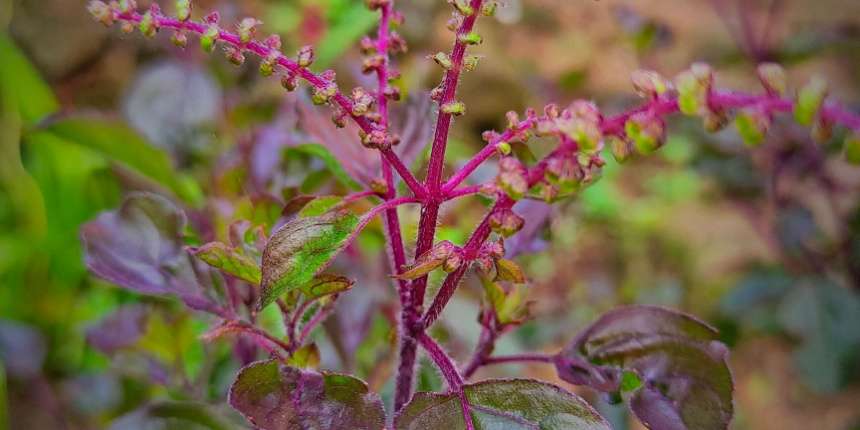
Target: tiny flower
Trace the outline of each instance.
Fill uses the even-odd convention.
[[[389,85],[383,89],[383,95],[387,98],[391,100],[398,101],[401,99],[401,93],[398,87]]]
[[[337,106],[336,105],[333,109],[331,118],[334,125],[338,128],[344,128],[346,125],[346,118],[347,114],[344,110]]]
[[[207,28],[200,38],[200,44],[202,49],[206,52],[211,52],[214,50],[215,42],[218,40],[220,32],[219,28],[217,24],[211,23]]]
[[[498,4],[495,0],[491,0],[484,3],[481,8],[481,12],[483,16],[489,17],[494,16],[497,10]]]
[[[785,71],[780,65],[773,63],[763,63],[758,66],[757,71],[758,76],[762,84],[768,93],[772,95],[781,96],[787,92],[788,83]]]
[[[122,13],[127,13],[134,12],[137,8],[137,4],[135,0],[120,0],[119,3],[119,11]]]
[[[310,46],[304,46],[298,51],[297,58],[297,64],[301,67],[309,67],[313,63],[314,57],[314,49]]]
[[[103,2],[98,0],[93,0],[88,4],[87,9],[92,16],[99,22],[100,22],[106,26],[111,26],[114,21],[113,12],[109,6]]]
[[[450,31],[455,33],[462,24],[462,17],[458,15],[454,17],[453,17],[446,22],[446,28]]]
[[[352,90],[353,107],[352,111],[354,115],[358,115],[359,116],[367,113],[369,109],[374,102],[374,98],[362,87],[357,87]]]
[[[759,109],[745,109],[738,112],[735,121],[735,125],[741,137],[748,146],[754,147],[760,145],[764,140],[767,134],[771,124],[771,117],[767,114]]]
[[[239,66],[243,64],[245,60],[245,57],[241,49],[236,48],[229,45],[224,47],[225,54],[228,60],[234,65]]]
[[[446,71],[451,69],[454,66],[450,58],[445,52],[440,52],[430,57],[430,58]]]
[[[490,226],[493,231],[504,237],[510,237],[522,229],[524,225],[525,220],[511,210],[506,210],[502,211],[497,211],[491,214],[489,220]]]
[[[365,0],[365,4],[367,8],[374,11],[382,8],[389,4],[390,0]]]
[[[459,42],[468,45],[476,45],[481,44],[483,40],[481,36],[473,31],[469,33],[460,35],[458,38]]]
[[[463,66],[465,71],[469,72],[473,71],[477,68],[479,61],[479,56],[469,55],[464,58]]]
[[[331,98],[337,93],[337,86],[332,82],[330,82],[324,86],[320,88],[315,87],[311,98],[313,103],[316,105],[322,105],[328,103]]]
[[[443,113],[455,116],[462,116],[465,112],[465,104],[461,102],[455,101],[446,103],[441,106],[441,110]]]
[[[385,57],[381,55],[377,54],[368,57],[363,60],[362,65],[362,72],[366,74],[379,69],[385,64]]]
[[[661,119],[647,112],[641,112],[631,116],[625,124],[625,130],[629,139],[631,139],[639,152],[646,155],[652,153],[661,147],[665,142],[665,124]]]
[[[496,179],[496,184],[511,198],[515,200],[521,199],[528,190],[529,187],[525,168],[520,161],[513,157],[509,157],[502,158],[499,164],[499,173]]]
[[[388,194],[389,188],[385,180],[381,178],[377,178],[372,180],[370,184],[370,189],[376,194],[384,196]]]
[[[283,88],[290,92],[294,91],[297,87],[297,78],[295,74],[290,73],[282,75],[281,80],[281,84]]]
[[[455,271],[461,267],[463,262],[462,256],[458,253],[454,253],[445,260],[442,266],[443,270],[447,273],[451,273]]]
[[[634,149],[632,143],[628,140],[614,135],[608,137],[610,149],[616,161],[620,164],[622,164],[628,160],[633,154]]]
[[[429,95],[431,99],[432,100],[437,101],[437,102],[442,100],[444,90],[441,84],[440,85],[431,90]]]
[[[687,115],[695,116],[700,115],[708,111],[708,98],[713,85],[713,71],[708,64],[701,63],[695,63],[690,69],[680,74],[676,79],[676,86],[679,92],[678,101],[681,112]]]
[[[644,98],[655,98],[663,94],[672,89],[672,84],[658,73],[650,70],[637,70],[632,73],[631,78],[634,88],[639,95]]]
[[[812,125],[819,112],[828,93],[828,84],[822,77],[815,76],[802,88],[799,90],[794,114],[797,122],[802,125],[808,126]]]
[[[496,148],[499,153],[503,156],[507,156],[511,154],[512,150],[511,144],[507,142],[503,141],[498,143]]]
[[[205,16],[203,19],[204,23],[209,24],[217,24],[220,20],[220,13],[217,11],[213,11]]]
[[[176,46],[180,48],[185,48],[188,43],[188,39],[186,33],[182,31],[176,31],[171,37],[171,42]]]
[[[368,36],[364,36],[360,41],[359,46],[361,51],[363,55],[369,55],[373,54],[377,52],[377,47],[375,41]]]
[[[147,11],[141,18],[139,25],[139,29],[144,36],[149,37],[153,37],[157,34],[159,27],[158,23],[154,17],[154,14],[158,12],[157,4],[153,4],[153,10]]]
[[[256,27],[263,23],[255,18],[248,17],[241,20],[237,26],[237,32],[240,38],[240,41],[244,44],[249,43],[253,38],[256,32]]]
[[[192,5],[190,0],[176,0],[175,5],[176,16],[178,20],[184,22],[189,20],[191,15]]]
[[[448,0],[452,5],[461,15],[466,16],[470,16],[474,14],[474,10],[469,4],[469,0]]]

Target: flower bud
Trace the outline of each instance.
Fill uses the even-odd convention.
[[[487,1],[482,5],[481,10],[482,15],[487,16],[485,17],[490,17],[494,16],[496,12],[498,7],[498,3],[494,0],[489,0],[491,1]]]
[[[860,165],[860,132],[852,131],[846,138],[844,144],[843,152],[845,157],[848,162],[856,165]]]
[[[362,65],[362,73],[366,74],[378,69],[382,67],[385,63],[385,57],[379,54],[378,54],[367,57],[363,60]]]
[[[357,87],[352,90],[353,108],[352,113],[358,116],[362,115],[368,112],[369,109],[374,102],[374,98],[364,89],[361,87]]]
[[[439,52],[430,58],[445,70],[449,70],[454,66],[450,58],[447,54],[443,52]]]
[[[294,91],[297,87],[297,79],[296,75],[292,73],[288,73],[281,76],[281,84],[283,88],[290,92]]]
[[[219,37],[220,32],[219,28],[217,24],[210,24],[200,38],[200,44],[202,49],[206,52],[210,53],[214,50],[215,44]]]
[[[625,163],[633,154],[634,150],[633,145],[629,140],[613,135],[607,138],[609,142],[610,148],[614,158],[620,164]]]
[[[672,89],[672,84],[656,72],[648,70],[637,70],[632,73],[631,78],[634,88],[639,95],[644,98],[655,98],[663,94]]]
[[[481,253],[494,259],[503,258],[506,252],[504,243],[504,239],[500,238],[495,241],[488,241],[482,246]]]
[[[725,111],[712,111],[708,110],[703,115],[703,122],[705,130],[710,133],[715,133],[720,131],[726,127],[729,123],[729,118]]]
[[[818,115],[824,101],[828,94],[828,83],[822,78],[816,75],[802,88],[799,91],[794,113],[796,121],[801,125],[810,126]]]
[[[446,22],[446,27],[449,31],[454,32],[456,32],[461,25],[462,23],[462,17],[460,16],[456,16],[451,18]]]
[[[190,0],[175,0],[175,6],[176,16],[179,21],[184,22],[189,20],[191,15],[192,5]]]
[[[502,156],[506,156],[510,155],[512,151],[512,147],[510,143],[503,141],[502,141],[497,144],[497,150]]]
[[[814,122],[811,132],[811,136],[814,141],[821,144],[825,144],[833,138],[833,122],[820,116]]]
[[[759,146],[764,140],[767,134],[771,124],[771,117],[767,114],[759,109],[745,109],[738,112],[735,121],[735,125],[740,135],[746,144],[752,147]]]
[[[137,7],[137,4],[135,0],[119,0],[119,11],[122,13],[128,13],[136,11]]]
[[[367,8],[373,11],[378,10],[389,4],[390,0],[365,0],[365,4]]]
[[[382,178],[376,178],[371,181],[370,185],[370,189],[375,193],[384,196],[388,194],[389,188],[386,181]]]
[[[185,48],[188,43],[188,39],[186,33],[183,31],[176,31],[171,37],[171,42],[176,46],[180,48]]]
[[[220,20],[220,13],[217,11],[213,11],[205,16],[203,19],[204,23],[209,24],[217,24]]]
[[[383,89],[383,94],[386,98],[391,100],[398,101],[401,99],[401,93],[399,88],[395,86],[389,85]]]
[[[496,179],[496,184],[511,198],[515,200],[521,199],[528,190],[529,186],[526,176],[526,170],[520,161],[513,157],[504,157],[499,163],[499,173]]]
[[[274,72],[279,54],[277,50],[271,50],[269,55],[262,59],[260,63],[260,72],[262,76],[267,77],[271,76]]]
[[[87,9],[94,19],[106,26],[111,26],[114,21],[113,12],[109,6],[103,2],[99,0],[93,0],[88,3]]]
[[[158,23],[155,19],[152,9],[143,14],[141,18],[138,26],[140,31],[144,36],[149,37],[153,37],[157,34],[159,27]],[[156,4],[153,4],[153,8],[157,6]]]
[[[631,116],[627,121],[625,125],[625,130],[629,139],[632,140],[638,152],[646,155],[652,153],[661,147],[665,142],[665,124],[661,119],[647,112],[640,112]]]
[[[708,111],[708,97],[711,91],[713,84],[713,71],[709,65],[702,63],[694,63],[690,69],[680,74],[676,79],[676,86],[679,94],[678,99],[679,107],[682,113],[692,116],[701,115]]]
[[[240,21],[240,22],[237,26],[237,32],[240,38],[241,44],[246,44],[250,42],[255,35],[256,31],[256,27],[263,23],[255,18],[247,17]]]
[[[438,102],[442,100],[444,90],[441,84],[440,85],[436,87],[431,90],[429,95],[431,99]]]
[[[314,57],[314,52],[312,46],[304,46],[298,51],[297,58],[297,64],[301,67],[309,67],[313,63]]]
[[[366,133],[362,131],[359,132],[361,138],[361,142],[364,147],[371,149],[383,149],[387,147],[390,142],[386,135],[386,133],[380,130],[375,130],[369,133]]]
[[[442,266],[443,270],[447,273],[451,273],[455,271],[460,268],[463,262],[462,256],[458,253],[454,253],[449,257],[445,260]]]
[[[572,103],[568,109],[563,112],[560,118],[556,121],[556,125],[560,131],[564,132],[569,138],[577,142],[581,151],[588,153],[594,152],[600,149],[600,145],[602,141],[602,134],[601,125],[602,117],[597,107],[591,102],[579,100]]]
[[[471,32],[467,34],[463,34],[458,37],[459,42],[468,45],[478,45],[482,43],[483,39],[477,32]]]
[[[474,71],[477,67],[479,62],[479,56],[469,55],[464,58],[463,66],[465,71],[470,72]]]
[[[781,65],[773,63],[763,63],[758,66],[757,71],[759,79],[763,86],[769,94],[777,96],[783,96],[787,91],[787,87],[788,87],[786,74]]]
[[[521,230],[524,226],[525,220],[511,210],[497,211],[491,214],[488,221],[492,230],[504,237],[509,237]]]
[[[464,114],[466,108],[464,103],[457,101],[453,101],[455,102],[450,102],[446,103],[441,106],[441,110],[443,113],[455,116],[460,116]]]
[[[470,16],[474,14],[474,10],[469,4],[469,0],[448,0],[460,14],[464,16]]]
[[[236,48],[229,45],[224,47],[225,54],[228,60],[233,64],[237,66],[241,66],[245,61],[245,57],[241,49]]]

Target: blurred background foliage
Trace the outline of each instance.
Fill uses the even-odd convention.
[[[174,49],[164,35],[150,41],[106,30],[87,17],[83,0],[0,0],[0,399],[0,429],[236,428],[241,421],[224,407],[224,394],[239,365],[240,344],[204,343],[198,338],[212,323],[172,302],[130,294],[88,275],[83,264],[78,226],[119,203],[128,191],[149,190],[171,197],[207,230],[187,232],[192,241],[225,237],[229,223],[242,219],[269,229],[278,222],[283,202],[296,193],[344,193],[373,168],[374,159],[363,152],[352,135],[329,131],[328,113],[312,110],[302,94],[285,96],[276,82],[258,77],[254,65],[236,69],[221,57]],[[706,136],[692,120],[676,119],[670,142],[659,155],[618,166],[611,159],[604,178],[573,201],[554,207],[532,202],[519,207],[530,222],[520,237],[507,244],[533,280],[528,291],[536,318],[499,343],[500,353],[531,349],[556,350],[579,328],[607,309],[626,303],[660,304],[690,311],[717,325],[731,348],[736,390],[735,429],[799,429],[844,430],[860,428],[860,171],[843,164],[834,145],[814,145],[802,130],[781,123],[761,149],[747,149],[732,130]],[[502,127],[505,111],[586,97],[614,113],[636,102],[627,80],[631,71],[645,66],[672,75],[698,59],[717,66],[719,85],[754,90],[754,64],[765,59],[783,62],[797,84],[816,71],[828,77],[837,98],[860,110],[860,2],[849,0],[507,0],[495,21],[482,23],[481,67],[463,79],[462,94],[470,113],[456,124],[449,157],[451,168],[481,146],[480,131]],[[323,368],[354,371],[390,399],[396,306],[385,271],[382,230],[376,225],[338,263],[357,283],[318,337]],[[358,70],[357,40],[375,26],[375,17],[357,0],[200,0],[198,10],[218,9],[227,22],[249,15],[263,19],[265,31],[281,33],[289,51],[307,43],[318,46],[317,69],[334,68],[343,87],[368,83]],[[425,55],[449,48],[451,35],[443,29],[450,12],[442,0],[401,0],[397,6],[405,13],[410,55],[398,60],[405,101],[397,121],[419,141],[428,142],[433,119],[425,93],[440,77]],[[481,298],[481,287],[470,279],[445,314],[437,332],[457,358],[466,358],[480,331],[475,319]],[[462,242],[486,206],[470,201],[459,202],[446,212],[440,237]],[[537,365],[490,368],[482,373],[556,378],[551,369]],[[593,399],[618,429],[635,428],[622,408]],[[418,388],[439,389],[441,379],[424,363]],[[416,214],[404,209],[406,237],[414,237]],[[402,148],[418,167],[426,156],[422,148]],[[279,315],[269,312],[260,316],[277,333]],[[495,174],[490,166],[476,175],[475,182]]]

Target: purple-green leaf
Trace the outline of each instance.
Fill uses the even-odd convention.
[[[301,370],[283,365],[274,360],[254,362],[242,369],[230,390],[229,404],[241,413],[255,426],[263,430],[275,430],[294,429],[299,430],[324,429],[379,430],[385,427],[385,416],[382,403],[378,395],[369,391],[367,385],[360,380],[346,375]]]
[[[267,244],[262,257],[262,289],[259,307],[261,309],[273,302],[282,294],[308,284],[317,275],[326,268],[347,243],[348,238],[358,224],[359,218],[348,212],[339,211],[327,213],[317,217],[297,218],[289,222],[276,231]]]
[[[725,346],[717,340],[716,330],[690,315],[654,306],[631,306],[617,309],[606,314],[591,325],[556,357],[556,367],[561,378],[576,385],[587,385],[604,392],[619,394],[629,399],[631,409],[648,428],[665,430],[711,430],[726,429],[733,415],[732,395],[733,381],[726,360],[728,354]],[[641,380],[636,382],[628,372],[634,372]]]
[[[609,430],[610,426],[586,401],[559,387],[543,382],[524,379],[488,380],[463,386],[463,391],[469,404],[474,428],[485,430]],[[395,430],[413,430],[434,429],[457,430],[466,429],[460,395],[455,393],[445,394],[420,392],[416,394],[408,404],[400,411],[395,419]]]
[[[81,230],[81,237],[84,245],[86,266],[97,276],[125,288],[148,295],[176,295],[193,307],[205,307],[207,302],[203,295],[195,276],[189,257],[185,251],[181,235],[187,222],[184,213],[166,198],[150,193],[135,193],[126,198],[118,210],[100,214],[97,219],[84,225]]]
[[[194,248],[189,248],[189,252],[202,260],[211,266],[219,269],[225,273],[255,285],[259,285],[261,278],[261,273],[259,265],[254,260],[247,256],[238,249],[220,242],[211,242],[200,247]]]
[[[121,307],[91,327],[86,330],[86,338],[88,343],[98,350],[106,354],[111,354],[117,351],[135,344],[144,334],[148,318],[147,307],[132,304]]]

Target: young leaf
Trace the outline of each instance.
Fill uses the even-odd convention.
[[[86,335],[87,342],[96,349],[106,354],[111,354],[117,351],[135,344],[144,334],[148,318],[147,310],[144,306],[136,305],[126,305],[118,309],[87,330]]]
[[[193,248],[189,248],[189,252],[193,255],[199,258],[211,266],[239,279],[246,281],[254,285],[259,285],[261,278],[261,272],[257,263],[237,249],[220,242],[211,242],[200,247]]]
[[[501,281],[509,281],[518,284],[522,284],[526,282],[526,278],[522,269],[517,263],[511,260],[503,259],[496,260],[497,279]]]
[[[348,238],[359,222],[358,217],[348,212],[331,212],[318,217],[298,218],[289,222],[276,231],[267,244],[262,256],[262,289],[259,310],[272,303],[282,294],[309,283],[312,279],[328,266],[331,261],[342,249]]]
[[[311,281],[300,288],[308,300],[318,299],[330,295],[337,294],[349,290],[355,283],[351,280],[341,276],[326,274],[320,274]]]
[[[49,86],[40,78],[39,73],[7,35],[0,33],[0,60],[0,93],[9,91],[13,96],[25,126],[31,126],[48,115],[56,112],[59,108],[59,104]]]
[[[342,198],[338,196],[321,196],[310,201],[299,211],[298,216],[306,218],[309,217],[321,216],[339,204],[342,200]]]
[[[86,224],[81,229],[81,238],[84,244],[86,265],[97,276],[121,286],[144,294],[159,295],[174,294],[185,300],[201,299],[202,295],[182,240],[182,233],[186,225],[185,214],[165,198],[151,193],[134,193],[127,198],[118,210],[101,214],[97,219]]]
[[[413,264],[404,268],[403,272],[395,276],[396,279],[412,280],[420,278],[443,265],[448,258],[454,253],[455,249],[453,244],[448,241],[441,241],[432,248],[417,258]]]
[[[733,383],[726,361],[727,351],[725,346],[717,341],[717,333],[713,328],[689,315],[653,306],[629,306],[607,313],[578,336],[576,340],[556,357],[556,366],[560,377],[573,384],[590,386],[598,390],[613,393],[630,392],[630,408],[648,428],[672,430],[715,430],[727,428],[733,413],[732,399]],[[642,380],[638,381],[627,372],[633,372]]]
[[[315,144],[303,144],[287,148],[286,152],[296,152],[314,156],[322,160],[325,165],[327,170],[334,176],[336,180],[346,187],[356,191],[362,188],[347,172],[341,165],[337,158],[324,145],[313,143]]]
[[[549,430],[609,430],[610,426],[586,401],[559,387],[547,383],[524,379],[507,380],[489,380],[463,386],[463,391],[471,410],[471,417],[474,427],[486,430],[530,430],[534,429]],[[415,395],[412,399],[395,417],[395,430],[413,430],[434,429],[457,430],[466,429],[461,402],[458,393],[443,394],[422,392]]]
[[[263,430],[304,429],[333,429],[378,430],[385,427],[385,417],[382,402],[377,394],[369,392],[367,385],[360,380],[346,375],[306,371],[284,366],[273,360],[252,363],[240,371],[229,392],[229,403],[255,426]]]
[[[310,343],[300,348],[293,353],[288,360],[288,364],[292,367],[306,369],[314,369],[318,367],[320,363],[320,353],[316,343]]]

